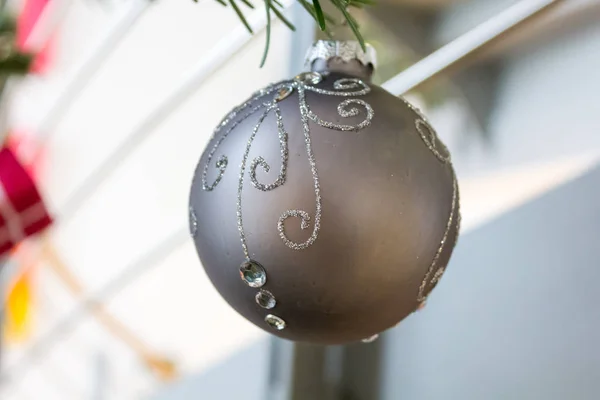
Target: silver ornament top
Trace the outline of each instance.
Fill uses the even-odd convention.
[[[347,63],[353,60],[357,60],[365,66],[371,65],[376,68],[376,50],[369,44],[366,45],[366,52],[362,50],[360,43],[356,41],[345,41],[323,40],[319,40],[309,48],[305,57],[305,69],[310,70],[314,61],[321,59],[326,61],[334,58],[338,58]]]

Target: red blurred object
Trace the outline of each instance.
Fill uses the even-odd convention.
[[[51,224],[52,220],[41,197],[31,174],[19,160],[14,150],[6,146],[0,150],[0,256],[4,255],[26,238],[41,232]]]
[[[25,0],[23,7],[17,22],[17,44],[22,51],[36,51],[37,53],[34,59],[31,71],[37,73],[41,73],[46,70],[50,59],[52,44],[52,40],[50,39],[45,43],[42,49],[29,49],[25,48],[25,45],[34,28],[39,21],[40,17],[50,0]]]
[[[40,169],[43,164],[43,160],[44,154],[39,142],[34,136],[23,131],[14,131],[6,138],[5,145],[10,148],[30,175],[36,180],[39,179]]]

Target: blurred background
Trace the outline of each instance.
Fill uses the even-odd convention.
[[[598,303],[600,216],[600,133],[600,0],[565,0],[511,31],[406,96],[423,108],[452,154],[461,190],[463,233],[448,270],[424,311],[412,316],[371,344],[324,348],[275,341],[236,314],[220,297],[203,271],[187,233],[187,200],[193,171],[214,127],[225,114],[259,88],[301,72],[306,48],[321,35],[309,15],[296,3],[285,12],[298,28],[294,35],[281,23],[275,23],[267,65],[259,69],[265,33],[237,35],[245,42],[230,58],[219,52],[242,27],[234,12],[214,1],[14,0],[5,5],[12,15],[31,22],[44,6],[57,8],[55,23],[44,34],[44,52],[35,73],[9,79],[3,97],[4,135],[42,146],[43,156],[36,167],[39,189],[56,221],[47,232],[25,242],[6,259],[0,276],[5,303],[0,358],[0,398],[58,400],[182,399],[281,400],[600,399],[600,315]],[[519,1],[513,0],[379,0],[375,6],[354,12],[366,39],[376,48],[379,63],[374,80],[379,84]],[[206,65],[201,84],[189,84],[189,95],[166,110],[162,105],[186,77]],[[72,83],[117,25],[122,30],[90,73],[75,90]],[[110,173],[93,191],[84,185],[109,160]],[[125,143],[132,144],[126,159],[114,152]],[[351,38],[349,29],[335,28],[334,38]],[[74,99],[65,110],[57,108],[66,96]],[[134,133],[146,139],[131,141]]]

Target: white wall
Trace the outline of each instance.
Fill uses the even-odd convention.
[[[173,114],[112,176],[108,183],[100,188],[72,221],[60,221],[60,207],[68,197],[164,96],[185,72],[192,66],[222,37],[239,24],[233,11],[212,1],[196,3],[189,1],[158,1],[143,17],[110,58],[51,137],[44,192],[57,214],[57,223],[52,233],[54,242],[68,263],[90,290],[101,287],[119,273],[126,265],[176,229],[187,225],[187,198],[193,170],[214,127],[226,112],[265,84],[286,77],[289,36],[287,29],[279,25],[274,28],[269,59],[263,70],[258,67],[264,44],[264,35],[259,35],[206,83],[190,100]],[[263,335],[230,309],[211,286],[200,265],[190,240],[167,259],[108,302],[110,310],[141,336],[149,346],[174,358],[183,373],[197,372]],[[155,383],[128,349],[108,335],[97,323],[88,321],[68,335],[64,334],[53,349],[40,358],[17,383],[0,395],[7,399],[35,398],[67,400],[91,398],[94,365],[99,351],[108,356],[107,400],[131,399],[153,390]],[[130,2],[106,13],[96,2],[77,1],[62,28],[53,69],[47,76],[29,79],[22,83],[16,96],[13,117],[14,126],[34,131],[60,89],[72,74],[74,65],[89,51],[106,27]],[[39,286],[48,295],[39,314],[37,331],[40,335],[76,305],[47,271]],[[29,344],[8,350],[8,361],[17,361]]]
[[[470,140],[469,146],[461,146],[455,136],[445,125],[446,119],[441,118],[437,126],[442,136],[446,135],[454,154],[454,158],[459,174],[467,175],[487,173],[496,169],[547,162],[566,157],[600,154],[600,137],[596,134],[600,129],[597,95],[600,89],[600,25],[592,18],[578,18],[582,22],[576,25],[571,19],[569,29],[558,22],[553,23],[558,34],[545,39],[540,38],[496,61],[503,67],[498,85],[499,90],[488,95],[496,100],[490,123],[486,128],[492,140],[489,144],[482,140]],[[449,41],[489,18],[517,1],[513,0],[492,1],[480,0],[456,6],[441,19],[436,36],[436,41],[441,44]],[[470,125],[465,130],[475,130],[467,136],[476,139],[478,128]],[[589,2],[579,2],[581,8],[590,7]]]

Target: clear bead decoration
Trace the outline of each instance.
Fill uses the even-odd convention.
[[[295,77],[295,80],[300,81],[307,84],[315,85],[321,82],[323,78],[321,74],[320,74],[316,72],[312,71],[310,72],[305,72],[300,74]]]
[[[265,269],[258,262],[251,260],[246,260],[240,267],[240,276],[243,281],[249,286],[254,288],[258,288],[263,286],[266,282],[267,277]]]
[[[363,343],[371,343],[375,341],[379,338],[379,334],[376,334],[368,338],[362,340]]]
[[[266,309],[270,309],[274,308],[276,304],[276,300],[272,293],[266,290],[261,290],[256,294],[255,299],[257,303],[257,304]]]
[[[286,86],[282,88],[277,92],[277,95],[274,100],[278,102],[283,100],[286,98],[290,95],[291,95],[293,91],[293,87],[290,86]]]
[[[281,318],[270,314],[265,317],[265,321],[268,325],[274,329],[280,331],[286,328],[286,322],[282,319]]]

